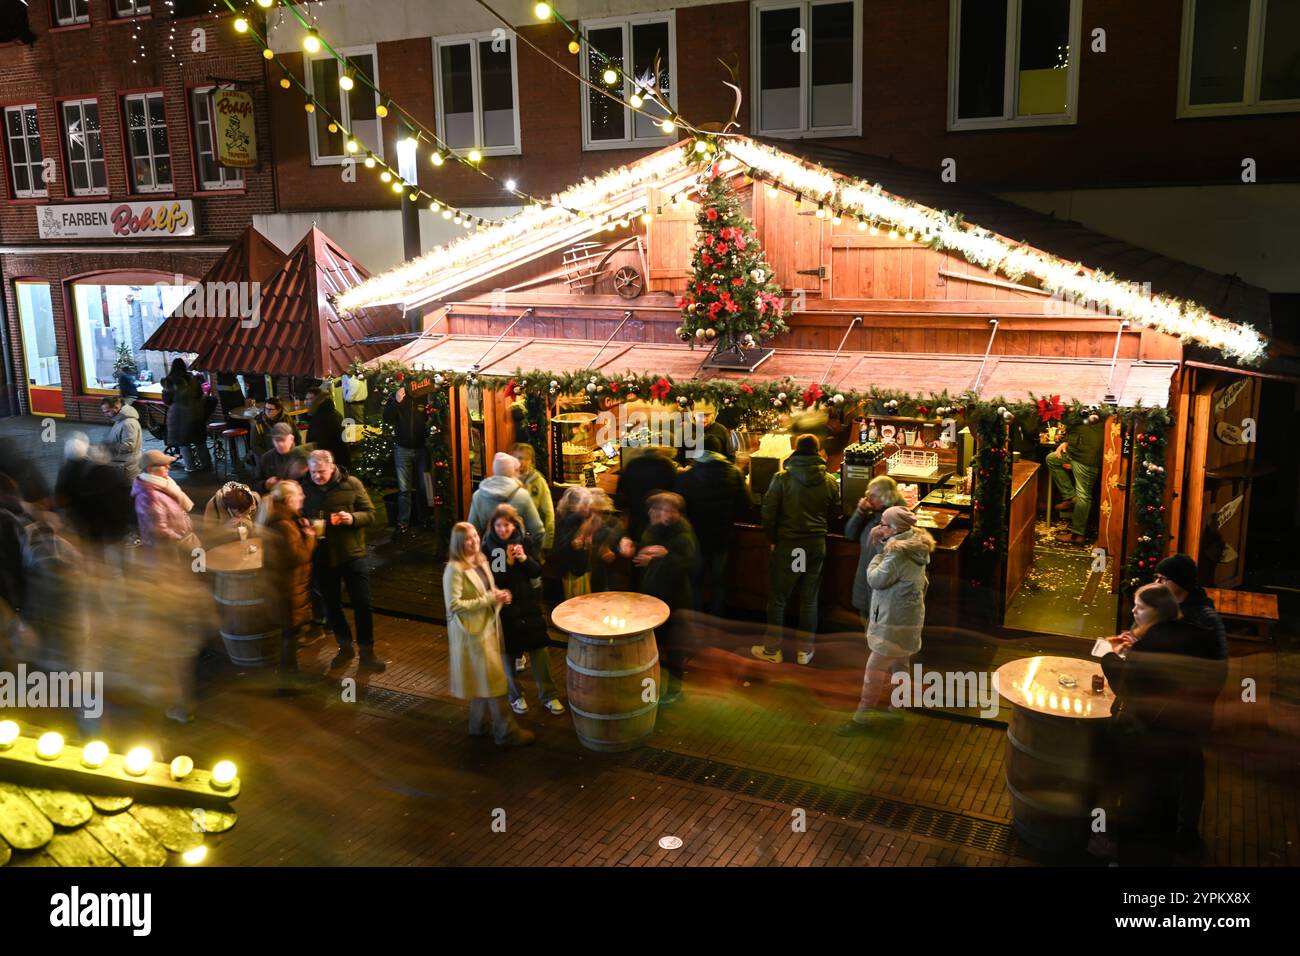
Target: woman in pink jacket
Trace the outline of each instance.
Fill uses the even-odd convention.
[[[152,449],[144,454],[144,469],[133,482],[132,493],[141,539],[145,546],[161,551],[173,550],[177,556],[188,560],[190,549],[198,546],[199,542],[188,513],[194,504],[169,475],[169,467],[176,458]]]

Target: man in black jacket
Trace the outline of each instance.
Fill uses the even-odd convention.
[[[628,524],[626,536],[634,542],[638,542],[649,523],[646,505],[647,498],[654,492],[671,491],[675,488],[678,473],[675,461],[676,449],[668,446],[655,445],[644,449],[640,455],[626,464],[619,478],[616,494],[616,504],[626,517]]]
[[[343,420],[334,404],[331,392],[328,388],[319,388],[313,387],[306,392],[306,399],[309,406],[310,419],[307,431],[306,442],[315,448],[330,451],[338,464],[346,468],[350,463],[349,449],[343,439]]]
[[[303,483],[305,517],[316,522],[318,543],[313,554],[313,581],[322,596],[328,622],[340,648],[330,665],[331,670],[341,667],[354,656],[351,631],[342,607],[342,586],[346,585],[356,620],[357,640],[363,669],[385,671],[385,663],[375,655],[369,570],[366,560],[365,527],[374,522],[374,507],[362,483],[336,465],[329,451],[317,449],[309,457],[310,480]]]
[[[696,610],[704,610],[704,590],[707,585],[712,588],[707,610],[717,617],[725,613],[726,599],[724,580],[729,557],[735,543],[735,522],[744,515],[751,502],[743,474],[723,456],[719,439],[713,435],[706,435],[703,450],[689,468],[678,475],[677,492],[685,499],[686,513],[695,531],[699,549],[699,582],[694,591]]]
[[[426,447],[429,430],[429,418],[425,402],[410,395],[404,385],[400,386],[389,398],[383,413],[383,424],[392,431],[394,440],[394,455],[398,495],[397,533],[406,533],[409,529],[412,512],[413,492],[418,486],[422,474],[427,470]]]
[[[1199,584],[1196,563],[1189,555],[1178,553],[1165,558],[1156,565],[1154,579],[1169,589],[1179,603],[1183,621],[1212,636],[1202,642],[1204,659],[1211,661],[1196,688],[1190,689],[1201,704],[1195,729],[1199,739],[1186,766],[1179,792],[1178,845],[1186,850],[1200,845],[1199,823],[1204,797],[1204,760],[1203,743],[1212,728],[1214,703],[1227,680],[1227,647],[1226,628],[1213,603]]]

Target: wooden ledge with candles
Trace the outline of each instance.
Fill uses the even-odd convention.
[[[995,687],[1013,709],[1007,729],[1006,782],[1012,801],[1015,832],[1027,843],[1046,854],[1082,855],[1092,834],[1093,812],[1097,805],[1101,741],[1115,698],[1097,661],[1062,657],[1038,656],[1009,662],[996,670]],[[1100,678],[1100,690],[1094,690],[1096,678]]]
[[[628,592],[601,592],[578,596],[561,603],[552,613],[553,624],[570,635],[566,657],[569,706],[580,742],[589,749],[601,752],[619,752],[643,745],[653,733],[660,689],[660,665],[654,628],[662,626],[671,613],[667,605],[654,597]]]

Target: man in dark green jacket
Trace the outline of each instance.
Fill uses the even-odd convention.
[[[1072,512],[1071,528],[1057,534],[1057,541],[1079,545],[1087,544],[1085,534],[1101,465],[1105,438],[1105,419],[1101,419],[1093,425],[1084,420],[1071,425],[1067,430],[1066,439],[1054,452],[1048,454],[1046,464],[1061,501],[1055,508],[1060,512]]]
[[[305,517],[316,522],[318,536],[324,533],[313,554],[313,584],[318,589],[325,607],[327,621],[341,649],[330,664],[331,670],[342,666],[354,656],[351,630],[342,608],[342,588],[345,583],[354,611],[362,668],[383,672],[386,664],[375,655],[369,571],[366,561],[365,527],[374,522],[374,507],[362,483],[335,464],[332,453],[317,449],[308,457],[309,480],[303,483]]]
[[[767,612],[768,634],[766,644],[752,646],[751,653],[757,658],[775,663],[783,662],[781,643],[786,607],[793,596],[799,601],[798,664],[808,664],[812,661],[818,617],[819,588],[826,552],[828,516],[839,509],[840,491],[836,478],[828,473],[816,435],[804,435],[798,440],[795,453],[784,462],[784,470],[774,478],[763,500],[762,517],[764,531],[772,547],[769,559]]]

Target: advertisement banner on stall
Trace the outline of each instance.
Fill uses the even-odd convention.
[[[189,237],[195,235],[195,220],[192,200],[141,201],[64,205],[50,205],[37,207],[38,232],[41,239],[95,239]]]
[[[255,119],[252,97],[245,92],[222,89],[214,93],[215,131],[218,161],[222,166],[238,168],[250,168],[257,165]]]

